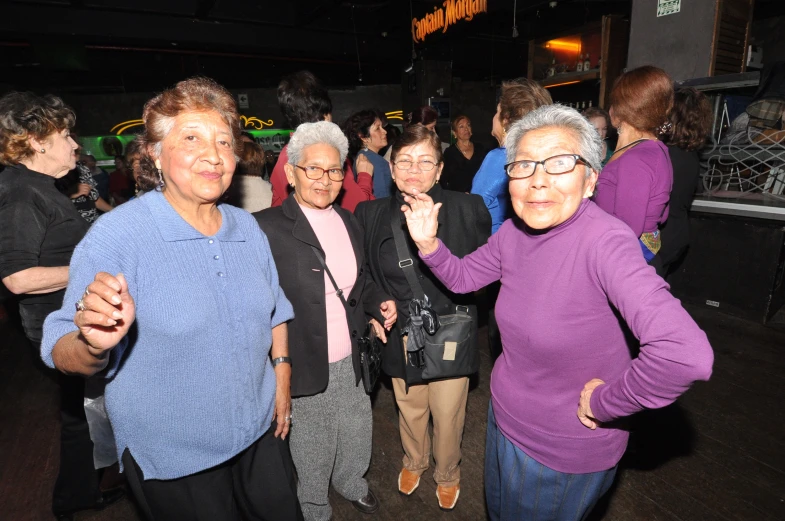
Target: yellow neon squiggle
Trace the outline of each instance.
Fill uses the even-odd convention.
[[[116,125],[110,129],[110,132],[112,132],[117,128],[125,125],[134,126],[139,124],[143,124],[143,120],[141,119],[135,119],[131,120],[128,120],[120,123]],[[133,123],[135,125],[129,125]],[[117,133],[119,134],[122,130]]]
[[[129,128],[133,128],[132,127],[144,125],[143,121],[139,119],[139,122],[132,123],[125,126],[119,129],[116,134],[119,135],[124,131]],[[112,128],[116,128],[118,126],[116,126]]]
[[[247,117],[241,114],[240,118],[244,125],[244,127],[250,127],[256,130],[262,130],[266,126],[272,127],[275,122],[271,119],[264,121],[256,117]]]

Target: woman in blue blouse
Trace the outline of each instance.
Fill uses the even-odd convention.
[[[496,232],[501,225],[510,215],[508,185],[508,180],[504,167],[506,160],[505,138],[507,129],[526,114],[541,106],[552,104],[552,99],[548,91],[535,82],[524,78],[520,78],[502,83],[501,96],[493,119],[492,134],[498,141],[499,147],[488,152],[473,181],[471,193],[482,196],[492,218],[492,233]]]
[[[152,519],[181,520],[302,520],[297,498],[293,467],[285,440],[290,424],[290,375],[286,322],[293,317],[292,307],[281,290],[268,242],[250,213],[218,202],[232,180],[239,144],[239,117],[232,95],[210,79],[196,78],[181,82],[148,102],[144,110],[145,133],[141,138],[145,154],[152,160],[138,179],[144,194],[99,219],[74,251],[64,306],[46,319],[41,351],[44,362],[66,373],[107,377],[106,404],[124,471],[142,510]]]
[[[381,149],[387,146],[387,134],[383,126],[383,117],[378,111],[370,109],[358,112],[349,117],[343,124],[342,129],[349,142],[349,151],[348,156],[352,164],[353,172],[364,171],[358,169],[357,162],[360,155],[364,156],[373,166],[373,196],[377,199],[390,196],[393,184],[389,162],[378,153]]]

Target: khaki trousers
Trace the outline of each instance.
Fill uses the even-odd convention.
[[[393,388],[399,409],[399,423],[402,445],[404,450],[403,465],[410,472],[420,475],[430,467],[431,445],[435,464],[434,479],[438,485],[453,486],[459,484],[460,476],[461,444],[464,426],[469,384],[468,376],[410,386],[407,394],[405,380],[392,377]],[[428,426],[430,417],[433,417],[433,442],[431,443]]]

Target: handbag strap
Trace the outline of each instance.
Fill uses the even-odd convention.
[[[351,327],[352,324],[351,315],[348,304],[345,298],[343,291],[338,286],[334,278],[326,264],[324,257],[319,249],[312,245],[311,248],[324,269],[336,292],[336,294],[339,298],[345,310],[347,321]],[[361,328],[358,332],[363,333]]]
[[[422,301],[426,297],[415,271],[413,258],[404,236],[400,220],[400,208],[394,196],[392,196],[390,212],[391,218],[391,226],[396,247],[398,259],[398,265],[403,271],[409,285],[415,298]]]

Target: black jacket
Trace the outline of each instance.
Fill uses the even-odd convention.
[[[388,341],[383,350],[382,370],[392,377],[403,378],[410,384],[422,382],[419,372],[405,361],[400,330],[404,326],[407,317],[408,301],[399,300],[401,292],[391,280],[383,267],[390,267],[390,259],[382,259],[381,246],[387,241],[393,241],[390,213],[392,206],[390,197],[361,203],[354,212],[363,228],[368,264],[373,278],[386,293],[393,295],[398,307],[398,321],[388,336]],[[442,204],[438,217],[439,227],[436,235],[457,257],[463,257],[486,243],[491,233],[491,217],[481,196],[445,190],[437,184],[428,192],[435,202]],[[429,298],[433,308],[439,315],[454,314],[456,305],[468,306],[474,323],[472,349],[477,351],[477,309],[474,294],[459,295],[451,292],[444,287],[419,258],[416,247],[409,235],[404,216],[399,209],[403,203],[402,196],[396,192],[396,206],[402,228],[424,291]]]
[[[278,272],[280,285],[294,308],[295,316],[288,326],[289,352],[292,362],[291,394],[296,397],[314,395],[325,390],[329,381],[325,295],[325,275],[321,264],[312,250],[311,244],[324,252],[313,230],[294,197],[288,197],[280,207],[270,208],[254,214],[261,228],[268,238]],[[368,320],[366,313],[375,317],[383,323],[379,309],[380,303],[392,299],[377,288],[367,270],[361,229],[353,214],[335,205],[334,209],[344,221],[352,243],[357,266],[357,278],[352,290],[345,298],[353,312],[349,324],[352,340],[352,358],[357,384],[361,377],[361,370],[357,340],[363,333],[362,328]]]

